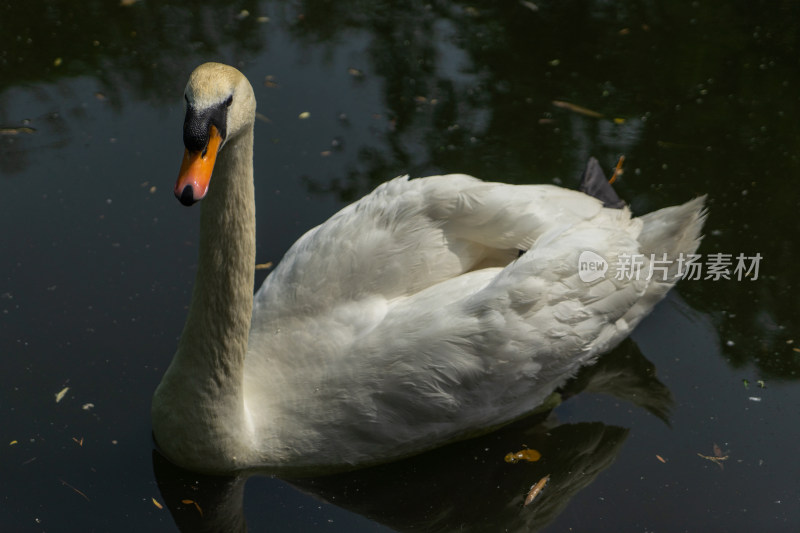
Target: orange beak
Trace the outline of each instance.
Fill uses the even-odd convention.
[[[202,152],[185,151],[178,178],[174,190],[175,196],[185,205],[190,205],[204,198],[207,193],[217,154],[222,138],[216,127],[212,125],[209,130],[209,139],[208,144]]]

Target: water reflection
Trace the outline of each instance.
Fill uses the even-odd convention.
[[[615,461],[629,430],[596,422],[562,424],[550,408],[543,407],[541,412],[483,437],[457,443],[401,461],[358,471],[316,478],[288,479],[289,483],[307,493],[399,531],[535,531],[552,522],[564,509],[575,494],[592,483],[597,476]],[[181,531],[246,531],[243,505],[244,486],[249,475],[229,479],[205,477],[176,468],[155,451],[153,465],[161,493]],[[603,357],[596,365],[585,368],[559,393],[562,400],[583,392],[610,394],[620,399],[632,400],[666,421],[671,403],[670,391],[656,379],[653,365],[645,359],[632,341],[626,341],[622,346]],[[506,454],[527,448],[539,451],[542,457],[539,461],[510,463],[505,460]],[[550,480],[545,490],[527,507],[522,504],[532,485],[548,474]]]

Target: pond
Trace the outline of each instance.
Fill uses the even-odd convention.
[[[0,3],[0,522],[6,531],[667,531],[796,531],[800,524],[800,478],[796,471],[800,407],[800,299],[797,291],[800,117],[800,4],[793,2],[520,1],[516,2],[170,1],[77,2],[35,0]],[[196,264],[199,210],[182,207],[171,193],[182,155],[183,88],[193,67],[209,59],[235,65],[251,79],[258,101],[255,150],[258,263],[277,263],[297,237],[390,177],[457,172],[509,183],[551,183],[574,189],[589,155],[609,170],[625,155],[624,172],[614,187],[638,214],[708,194],[709,216],[699,254],[760,257],[758,272],[682,281],[627,340],[565,386],[561,405],[490,434],[386,466],[316,479],[213,479],[177,470],[156,453],[150,430],[150,398],[175,350],[188,307]],[[505,454],[528,448],[542,452],[541,461],[505,463]],[[530,488],[548,474],[551,480],[530,506],[521,505]],[[257,270],[256,288],[270,270]]]

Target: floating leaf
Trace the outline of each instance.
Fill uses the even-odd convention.
[[[573,112],[585,115],[590,117],[597,118],[603,118],[604,115],[600,113],[595,111],[578,105],[563,101],[555,100],[551,103],[557,107],[569,110]]]
[[[197,502],[193,500],[189,499],[185,499],[181,500],[181,503],[189,505],[194,505],[201,517],[203,516],[203,513],[201,508]]]
[[[30,127],[26,127],[22,127],[12,128],[0,128],[0,135],[17,135],[21,133],[31,134],[35,133],[35,129]]]
[[[509,453],[504,457],[504,461],[508,463],[516,463],[522,460],[532,462],[538,461],[541,457],[541,453],[534,449],[524,449],[517,452],[513,452]]]
[[[62,390],[55,394],[55,402],[58,403],[61,401],[69,390],[69,387],[64,387]]]
[[[272,262],[265,262],[267,263],[257,264],[255,265],[255,269],[258,270],[263,270],[271,268],[273,264]]]
[[[527,495],[523,505],[526,506],[530,504],[538,495],[546,485],[551,475],[547,475],[540,479],[536,484],[532,486],[528,494]]]
[[[155,498],[151,498],[153,504],[159,509],[163,509],[163,507]]]

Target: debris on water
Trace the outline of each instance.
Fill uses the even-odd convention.
[[[541,457],[541,453],[534,449],[524,449],[517,452],[510,452],[504,457],[504,461],[508,463],[516,463],[520,461],[524,461],[533,462],[538,461]]]
[[[660,462],[665,463],[667,462],[664,458],[657,454],[656,453],[656,457]]]
[[[717,464],[720,468],[724,470],[723,461],[729,460],[729,452],[723,452],[721,448],[714,442],[712,449],[713,455],[705,455],[698,452],[697,455],[702,458],[708,460]]]
[[[529,1],[523,0],[521,0],[520,3],[522,6],[534,12],[538,12],[539,11],[539,7],[534,3]]]
[[[767,387],[766,386],[764,380],[757,380],[757,383],[759,387],[763,389]]]
[[[90,402],[82,405],[82,409],[86,411],[88,411],[95,407],[96,406],[92,403]]]
[[[55,394],[55,402],[58,403],[62,400],[67,393],[69,391],[70,387],[64,387],[62,390]]]
[[[159,509],[163,509],[163,508],[162,504],[158,502],[155,498],[151,498],[153,504]]]
[[[255,117],[256,115],[256,118],[266,123],[271,123],[271,121],[268,117],[261,113],[257,112],[256,111]]]
[[[566,101],[553,100],[552,104],[557,107],[569,110],[570,111],[587,116],[595,118],[602,118],[605,116],[600,113],[582,106],[577,105]]]
[[[255,267],[256,270],[263,270],[271,268],[273,264],[272,262],[265,262],[267,263],[256,264]]]
[[[71,489],[75,492],[81,496],[88,502],[90,501],[89,497],[83,492],[65,481],[62,479],[60,479],[61,483]]]
[[[275,80],[275,76],[271,75],[267,75],[264,82],[264,86],[268,88],[278,88],[279,86]]]
[[[8,128],[0,128],[0,135],[17,135],[23,133],[28,134],[32,134],[36,131],[34,128],[23,126],[24,127]]]
[[[188,505],[194,505],[201,517],[203,516],[203,512],[201,508],[197,502],[193,500],[189,499],[185,499],[181,500],[181,503]]]
[[[79,440],[78,438],[72,437],[72,440],[78,444],[81,448],[83,445],[84,440],[82,436]]]
[[[550,475],[548,474],[539,480],[536,484],[532,486],[524,502],[523,506],[526,506],[533,502],[533,501],[543,489],[549,481]]]
[[[298,119],[305,120],[309,118],[310,118],[310,112],[306,111],[302,112],[298,115]]]
[[[757,402],[761,402],[763,398],[755,396],[751,396],[748,398],[750,401]]]

